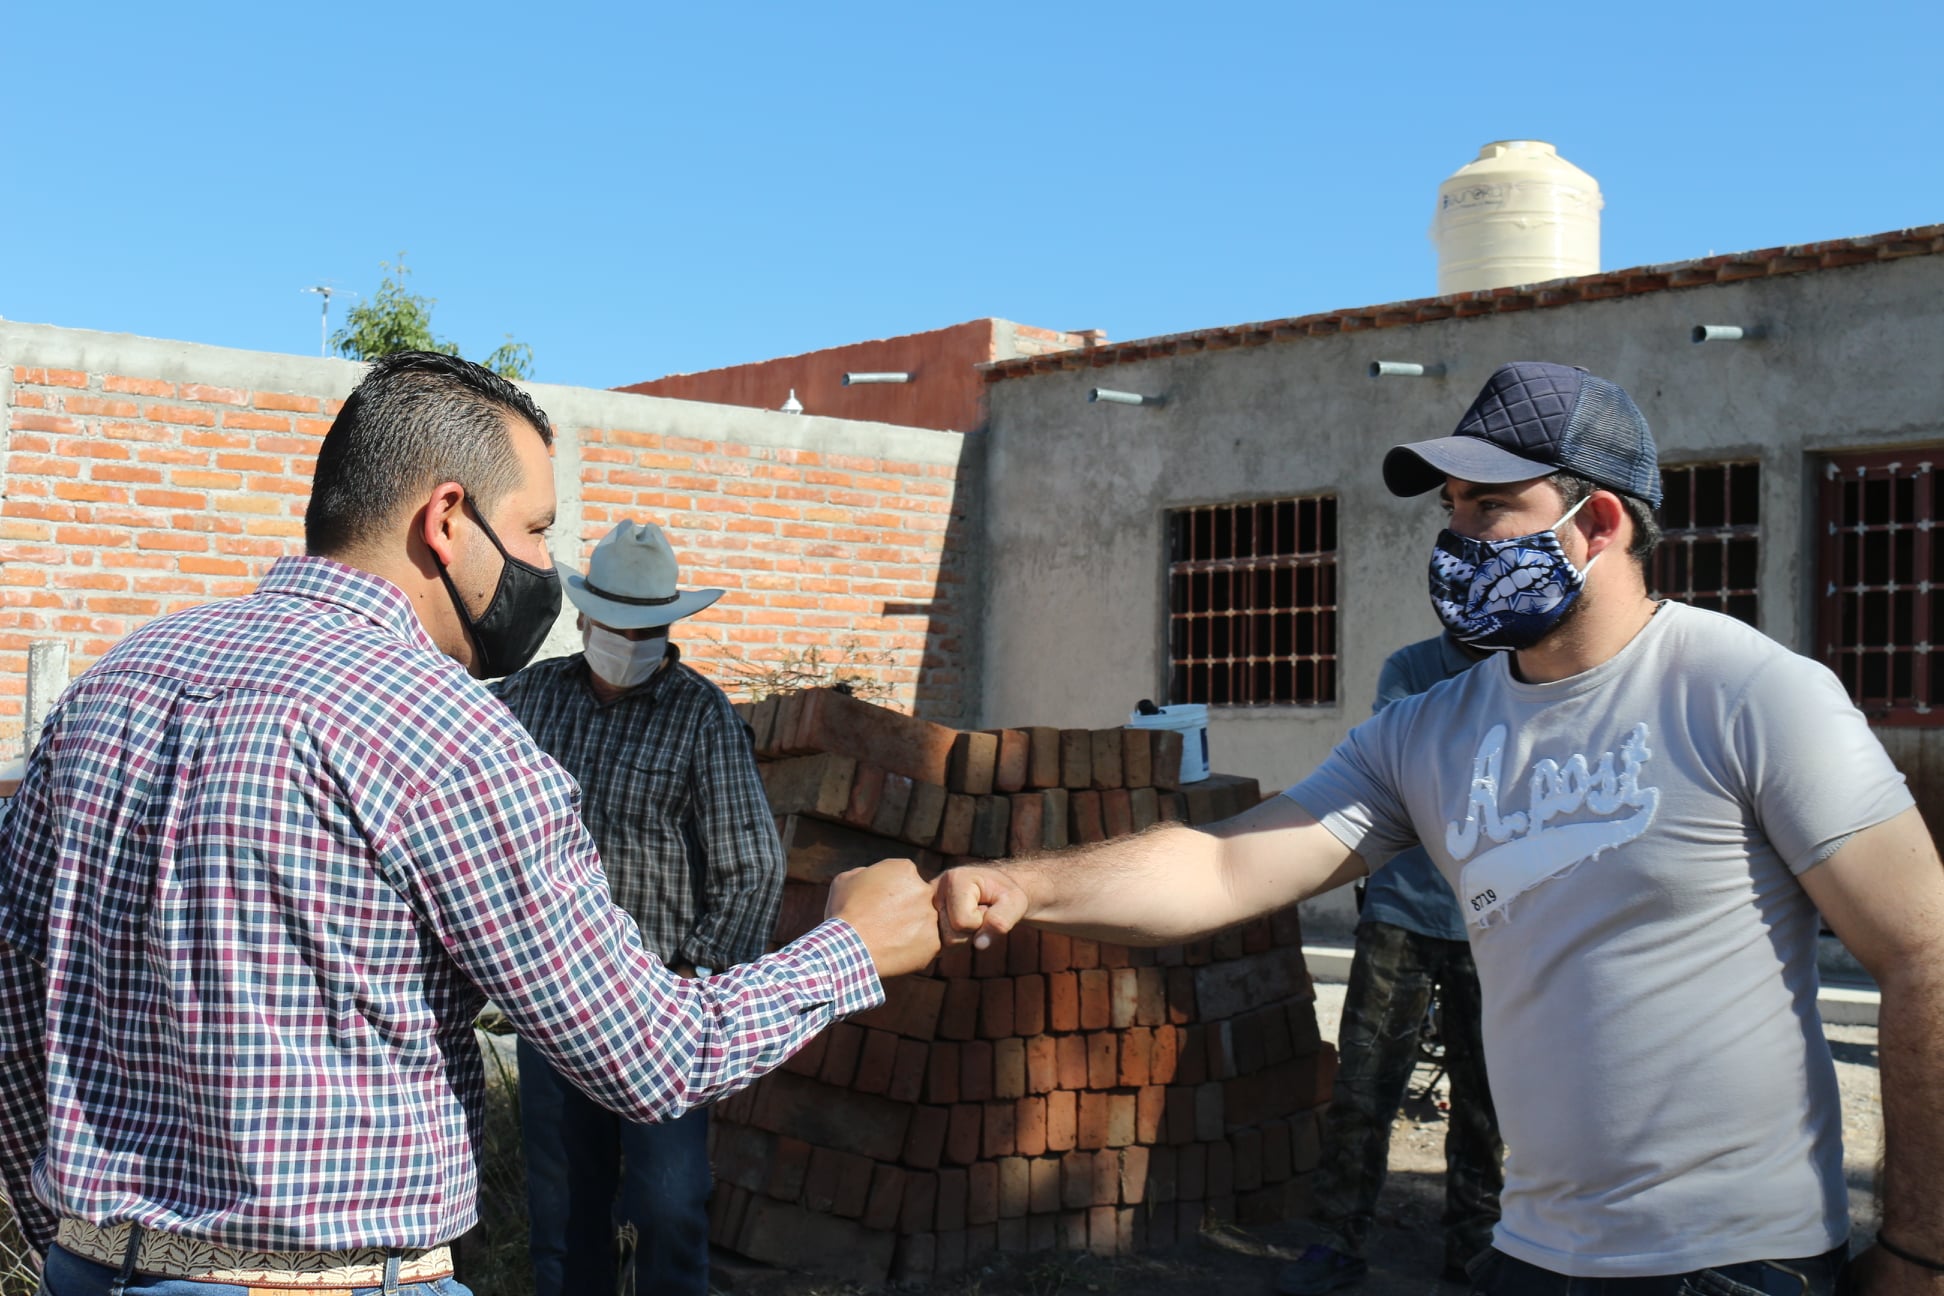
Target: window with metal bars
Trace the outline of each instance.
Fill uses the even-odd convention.
[[[1932,583],[1944,570],[1944,528],[1936,528],[1938,496],[1934,461],[1944,447],[1926,447],[1890,452],[1831,456],[1823,466],[1818,513],[1820,538],[1818,642],[1820,658],[1836,672],[1858,707],[1874,722],[1908,727],[1944,724],[1944,607]]]
[[[1178,509],[1168,514],[1170,702],[1228,706],[1334,703],[1337,695],[1337,503],[1333,495]]]
[[[1650,585],[1654,595],[1725,613],[1752,625],[1757,624],[1760,544],[1760,466],[1754,462],[1725,462],[1663,468],[1663,503],[1658,515],[1664,537],[1653,558]]]

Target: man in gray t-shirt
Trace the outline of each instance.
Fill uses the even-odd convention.
[[[1619,387],[1567,366],[1520,362],[1496,370],[1452,436],[1391,450],[1385,483],[1401,496],[1437,491],[1450,516],[1429,561],[1433,605],[1452,634],[1499,653],[1468,673],[1383,709],[1286,795],[1203,830],[1174,825],[1060,856],[953,870],[940,885],[945,938],[983,940],[1019,921],[1091,937],[1166,943],[1214,930],[1335,886],[1418,844],[1455,889],[1480,976],[1490,1083],[1508,1149],[1502,1219],[1472,1281],[1489,1296],[1565,1296],[1585,1279],[1624,1279],[1629,1296],[1741,1291],[1823,1296],[1842,1275],[1848,1232],[1838,1095],[1815,1007],[1817,910],[1878,980],[1886,1162],[1882,1229],[1860,1277],[1867,1296],[1944,1291],[1944,951],[1944,867],[1900,777],[1831,673],[1728,618],[1648,599],[1644,565],[1657,537],[1658,460],[1643,416]]]

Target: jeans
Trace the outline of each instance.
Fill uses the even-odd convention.
[[[1332,1098],[1323,1120],[1323,1156],[1316,1175],[1314,1219],[1336,1235],[1339,1249],[1361,1257],[1386,1175],[1391,1128],[1418,1057],[1419,1039],[1435,983],[1439,996],[1439,1029],[1451,1094],[1445,1143],[1446,1197],[1442,1221],[1447,1265],[1461,1267],[1489,1246],[1503,1182],[1502,1148],[1488,1083],[1481,1039],[1480,991],[1468,944],[1422,936],[1388,923],[1361,923],[1339,1031],[1339,1066]]]
[[[1822,1255],[1805,1258],[1740,1262],[1683,1274],[1650,1277],[1606,1278],[1567,1277],[1493,1250],[1482,1255],[1472,1268],[1472,1290],[1475,1296],[1831,1296],[1838,1288],[1849,1259],[1846,1243]]]
[[[124,1280],[117,1269],[74,1256],[56,1244],[48,1251],[40,1296],[245,1296],[251,1289],[241,1285],[204,1282],[133,1274]],[[450,1278],[427,1283],[398,1284],[352,1288],[353,1296],[469,1296],[471,1290]],[[316,1296],[324,1296],[344,1289],[325,1289]]]
[[[708,1202],[713,1183],[707,1146],[708,1115],[706,1107],[661,1124],[639,1124],[620,1117],[595,1104],[521,1039],[518,1046],[520,1103],[536,1296],[605,1296],[609,1293],[702,1296],[708,1292]]]

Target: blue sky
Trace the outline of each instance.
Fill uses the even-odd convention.
[[[317,282],[369,294],[396,253],[408,251],[413,289],[437,298],[434,327],[478,357],[511,333],[535,349],[537,379],[602,387],[996,315],[1050,328],[1101,328],[1118,339],[1430,295],[1436,267],[1426,234],[1438,183],[1491,139],[1544,138],[1598,179],[1605,195],[1603,263],[1610,268],[1944,221],[1943,5],[1635,4],[828,5],[108,5],[38,1],[9,11],[0,213],[0,317],[275,351],[317,352]]]

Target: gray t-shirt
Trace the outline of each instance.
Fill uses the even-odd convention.
[[[1387,709],[1354,731],[1291,796],[1372,866],[1420,840],[1458,895],[1481,980],[1488,1073],[1509,1156],[1496,1247],[1528,1262],[1577,1277],[1670,1274],[1750,1259],[1814,1256],[1848,1237],[1839,1095],[1815,1006],[1817,915],[1795,878],[1849,836],[1913,805],[1904,781],[1830,672],[1732,619],[1668,603],[1616,657],[1571,679],[1536,686],[1513,679],[1504,655]]]

